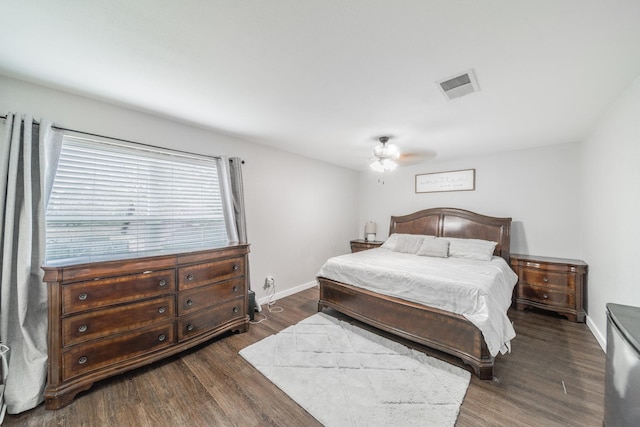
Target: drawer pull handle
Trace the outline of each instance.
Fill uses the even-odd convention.
[[[193,274],[188,274],[187,276],[187,280],[192,281],[194,278]]]
[[[193,301],[190,299],[186,301],[186,303],[188,306],[192,306],[193,305]]]
[[[85,364],[88,360],[89,359],[85,356],[83,356],[78,359],[78,364],[83,365],[81,364]]]
[[[543,282],[548,283],[548,281],[549,281],[547,277],[544,277],[543,280]]]
[[[161,342],[165,341],[166,340],[166,336],[163,334],[162,334],[158,336],[158,341]]]
[[[544,292],[543,297],[544,299],[548,299],[548,295],[545,293]]]
[[[239,270],[240,266],[239,268],[239,265],[235,264],[233,266],[233,270],[235,271]]]
[[[162,314],[166,312],[166,308],[164,307],[160,307],[158,310],[159,313]]]
[[[233,306],[233,311],[234,313],[238,313],[239,309],[236,305],[234,308]]]
[[[162,279],[163,280],[160,280],[158,284],[159,284],[160,287],[162,287],[166,286],[167,283],[166,280]]]
[[[84,324],[78,327],[78,332],[82,333],[86,332],[88,328],[86,324]]]
[[[88,297],[89,296],[85,293],[81,293],[78,297],[79,300],[83,301],[87,299]]]
[[[233,291],[236,292],[240,289],[239,288],[238,285],[234,285],[233,287]]]
[[[195,328],[194,327],[192,324],[188,324],[186,328],[188,332],[189,331],[191,331]]]

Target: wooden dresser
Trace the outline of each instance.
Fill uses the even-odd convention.
[[[48,381],[45,391],[45,408],[58,409],[72,402],[77,393],[88,389],[97,381],[159,360],[201,343],[229,330],[248,331],[249,317],[247,313],[247,267],[248,245],[236,245],[217,249],[173,255],[52,267],[44,266],[44,280],[48,285],[49,312],[48,340],[49,354]]]
[[[513,269],[518,276],[515,300],[517,309],[521,310],[527,307],[534,307],[556,312],[565,316],[569,319],[576,322],[585,322],[586,315],[585,310],[585,302],[588,266],[585,262],[579,260],[511,254],[510,262]]]
[[[361,251],[380,247],[384,242],[382,241],[369,241],[361,239],[350,240],[351,252],[353,253]]]

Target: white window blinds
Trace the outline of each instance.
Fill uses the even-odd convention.
[[[208,249],[228,245],[215,159],[135,144],[98,140],[65,135],[46,212],[46,263],[84,262],[119,259]]]

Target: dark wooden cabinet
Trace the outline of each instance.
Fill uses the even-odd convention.
[[[517,309],[521,310],[527,307],[534,307],[556,312],[575,322],[585,322],[586,315],[585,310],[585,302],[588,266],[585,262],[577,260],[515,254],[511,254],[510,264],[518,276],[518,282],[515,293],[515,301]]]
[[[94,382],[156,361],[201,343],[229,330],[247,331],[249,326],[247,311],[247,267],[248,245],[236,245],[218,249],[174,255],[61,266],[45,266],[44,280],[48,283],[49,299],[49,330],[48,334],[49,358],[48,380],[45,392],[45,408],[58,409],[71,403],[78,392],[89,389]]]
[[[361,239],[350,240],[351,252],[353,253],[361,251],[380,247],[384,242],[382,241],[369,241]]]

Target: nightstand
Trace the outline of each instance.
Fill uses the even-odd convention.
[[[526,307],[534,307],[555,312],[562,315],[575,322],[585,322],[586,313],[584,309],[585,301],[588,266],[584,261],[577,260],[516,254],[511,254],[510,262],[513,269],[518,276],[518,283],[516,287],[516,308],[521,311]]]
[[[357,239],[355,240],[351,240],[350,245],[351,243],[351,249],[352,253],[380,247],[384,242],[382,241],[368,241],[361,239]]]

